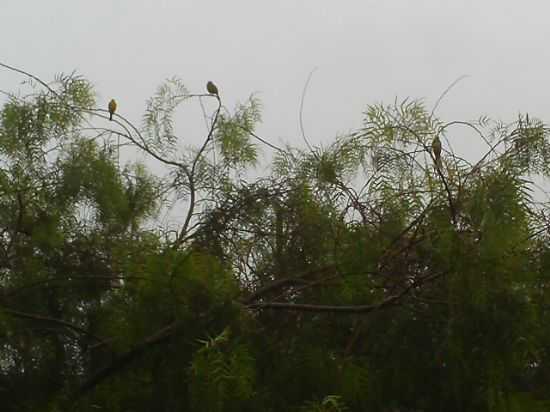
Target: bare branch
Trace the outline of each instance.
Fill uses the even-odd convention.
[[[105,341],[101,338],[78,326],[66,321],[60,319],[48,317],[41,315],[19,311],[11,309],[5,307],[1,307],[0,310],[15,317],[27,319],[31,320],[56,324],[64,327],[74,331],[91,337],[100,342]]]

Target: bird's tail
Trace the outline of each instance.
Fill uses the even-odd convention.
[[[111,122],[113,119],[113,114],[114,113],[110,112],[110,118],[109,118]]]

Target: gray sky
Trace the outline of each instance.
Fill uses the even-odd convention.
[[[425,98],[430,106],[453,80],[464,74],[471,76],[454,88],[440,107],[439,115],[447,120],[469,120],[485,114],[505,120],[514,120],[520,111],[545,119],[547,106],[550,41],[550,5],[547,1],[467,0],[377,0],[269,0],[197,1],[185,0],[45,1],[1,0],[0,61],[29,71],[49,81],[56,73],[77,70],[96,85],[99,105],[106,105],[111,96],[118,98],[120,114],[139,124],[146,100],[163,80],[174,75],[181,77],[192,92],[203,92],[205,82],[210,79],[217,83],[225,105],[231,108],[254,92],[258,93],[264,105],[264,120],[260,133],[274,142],[287,141],[302,145],[298,124],[300,96],[309,72],[317,67],[308,91],[304,112],[305,129],[313,142],[329,142],[336,134],[359,127],[366,104],[380,102],[390,103],[397,97]],[[15,90],[19,77],[0,71],[0,89]],[[178,130],[184,130],[188,116],[183,116]],[[185,136],[190,141],[200,138],[194,133],[195,137]],[[194,108],[188,113],[201,114]]]

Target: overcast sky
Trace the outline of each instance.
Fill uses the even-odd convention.
[[[225,105],[230,107],[257,92],[264,105],[264,120],[260,133],[275,142],[288,141],[301,145],[298,123],[300,97],[309,72],[316,68],[306,97],[304,119],[307,133],[313,141],[327,143],[337,134],[359,127],[367,103],[391,102],[397,97],[423,98],[430,106],[451,82],[463,74],[470,76],[453,89],[440,107],[439,115],[447,120],[470,120],[484,113],[503,120],[514,120],[520,111],[546,120],[550,55],[550,5],[547,1],[467,0],[377,0],[269,0],[198,1],[184,0],[38,1],[0,0],[0,61],[31,72],[49,81],[56,73],[77,70],[96,86],[99,105],[105,105],[112,96],[118,100],[120,113],[139,124],[146,100],[163,80],[174,75],[181,77],[191,92],[203,92],[206,81],[212,79],[218,86]],[[15,90],[19,78],[1,70],[0,89]]]

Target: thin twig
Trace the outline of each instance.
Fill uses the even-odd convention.
[[[309,74],[303,89],[301,97],[299,116],[299,123],[302,137],[308,148],[313,154],[317,159],[317,154],[313,149],[306,137],[303,122],[303,109],[305,98],[306,92],[314,72],[318,69],[315,67]]]
[[[469,75],[461,75],[448,86],[439,97],[434,105],[430,114],[430,118],[432,118],[439,105],[445,96],[449,93],[451,89],[461,81],[471,76]]]

